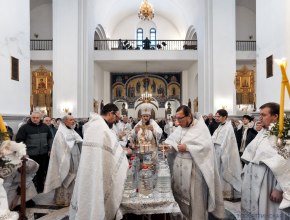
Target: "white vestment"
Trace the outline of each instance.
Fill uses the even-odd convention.
[[[255,138],[247,147],[242,156],[242,160],[246,163],[242,175],[242,192],[241,205],[242,215],[243,219],[249,219],[250,217],[253,219],[285,219],[285,217],[280,209],[290,207],[290,201],[283,199],[279,210],[279,204],[270,200],[270,196],[273,190],[276,189],[284,192],[290,190],[290,160],[286,160],[281,156],[277,152],[274,148],[276,144],[276,136],[266,136],[267,129],[264,129],[259,132]],[[274,218],[273,215],[278,216],[278,218]]]
[[[77,173],[79,160],[80,160],[80,151],[78,145],[82,143],[82,139],[79,135],[74,129],[68,129],[64,123],[60,123],[58,130],[54,139],[52,147],[47,175],[44,188],[44,194],[56,189],[55,194],[55,199],[57,204],[62,205],[69,206]]]
[[[161,138],[163,132],[162,130],[156,122],[152,119],[150,119],[150,125],[154,126],[153,127],[153,132],[149,130],[146,129],[145,132],[145,137],[146,141],[150,141],[153,147],[157,147]],[[138,122],[134,128],[133,130],[132,128],[131,134],[132,138],[136,140],[138,142],[141,140],[142,136],[142,134],[141,136],[143,130],[140,127],[140,129],[137,135],[135,132],[135,130],[136,126],[140,125],[141,126],[142,124],[142,120]]]
[[[7,193],[8,205],[12,204],[11,203],[17,195],[17,191],[16,191],[18,187],[21,187],[21,173],[20,173],[16,170],[11,174],[13,175],[6,177],[8,178],[4,178],[4,183],[3,185]],[[27,163],[32,163],[32,162],[36,164],[37,165],[32,167],[34,167],[34,169],[29,171],[30,172],[26,174],[26,201],[28,201],[32,199],[36,196],[37,196],[37,192],[34,184],[33,181],[32,181],[38,170],[39,166],[35,161],[28,158],[28,160],[26,163],[26,171],[28,171],[29,167],[28,169],[29,164]],[[20,205],[21,200],[20,196],[16,205]]]
[[[196,113],[196,118],[189,127],[183,128],[179,126],[170,137],[166,139],[165,143],[172,146],[176,155],[173,167],[173,190],[174,196],[181,209],[183,215],[183,219],[190,220],[204,220],[208,218],[208,212],[210,212],[218,218],[225,218],[225,212],[223,199],[220,180],[216,164],[213,145],[209,131],[200,113]],[[179,152],[177,146],[181,138],[181,144],[186,144],[187,147],[186,152]]]
[[[128,161],[125,152],[103,118],[99,115],[95,113],[91,113],[91,122],[89,127],[87,130],[82,149],[82,154],[78,173],[69,212],[70,220],[113,220],[121,202],[128,168]]]
[[[164,133],[167,133],[165,134],[170,135],[170,127],[168,122],[164,127]]]
[[[223,197],[225,199],[230,200],[234,199],[234,190],[240,193],[241,191],[241,176],[242,170],[238,148],[236,138],[230,121],[224,123],[224,125],[220,124],[213,134],[212,139],[214,144],[216,160],[222,187]]]
[[[127,135],[125,136],[121,139],[119,137],[119,133],[121,132],[114,123],[113,126],[111,129],[112,133],[114,134],[120,145],[124,148],[126,147],[127,143]]]

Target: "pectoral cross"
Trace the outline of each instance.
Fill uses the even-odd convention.
[[[142,134],[141,134],[145,141],[145,130],[147,129],[146,122],[145,120],[142,120],[142,125],[138,125],[138,127],[142,129]]]
[[[163,159],[165,159],[165,147],[169,147],[167,146],[169,145],[165,144],[164,140],[162,143],[163,144],[158,146],[163,149],[161,150],[163,153]]]

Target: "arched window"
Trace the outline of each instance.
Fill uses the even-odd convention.
[[[155,28],[151,28],[150,31],[150,35],[151,47],[154,47],[155,49],[156,45],[156,29]]]
[[[138,28],[137,31],[137,45],[140,49],[141,51],[143,48],[143,29],[142,28]]]

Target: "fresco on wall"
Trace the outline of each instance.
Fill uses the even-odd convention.
[[[145,78],[145,73],[111,73],[111,101],[113,102],[120,99],[126,101],[128,104],[128,108],[134,108],[134,103],[140,98],[142,93],[150,93],[158,102],[160,108],[164,108],[166,101],[174,99],[180,102],[181,98],[181,72],[171,72],[169,73],[148,73],[148,78]]]

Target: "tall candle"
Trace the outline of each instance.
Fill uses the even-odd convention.
[[[280,114],[279,121],[279,131],[283,131],[284,127],[284,111],[285,93],[285,86],[287,87],[289,98],[290,96],[290,87],[288,78],[286,72],[287,63],[285,60],[284,62],[278,61],[278,65],[280,66],[282,74],[281,90],[280,103],[280,109],[279,116]],[[281,136],[282,136],[281,132],[280,135]]]
[[[7,131],[6,127],[3,120],[1,113],[0,115],[0,128],[1,132],[6,133]],[[5,140],[9,140],[9,138],[8,137],[4,137]]]

